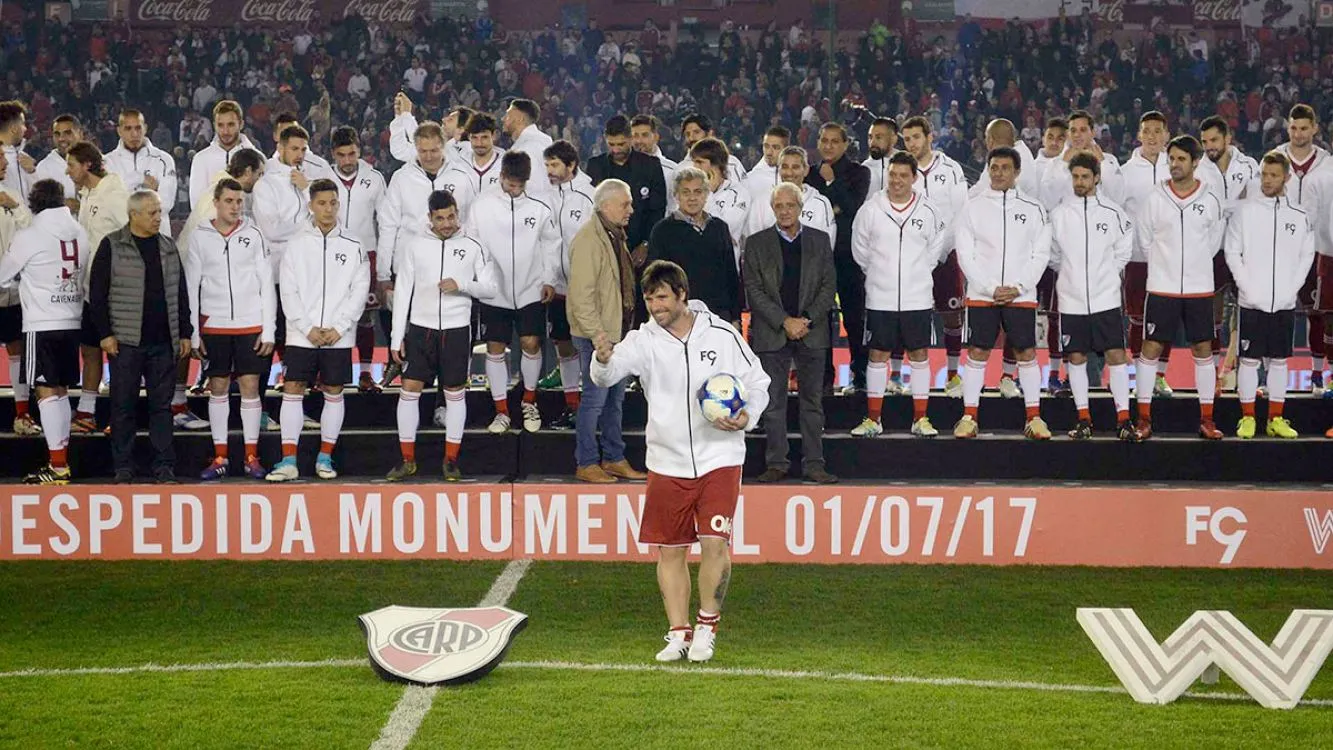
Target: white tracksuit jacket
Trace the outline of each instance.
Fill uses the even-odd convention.
[[[305,335],[314,327],[334,328],[342,337],[329,348],[351,348],[354,343],[354,329],[366,306],[370,280],[369,258],[358,242],[338,227],[326,235],[308,221],[296,237],[292,239],[281,264],[279,280],[282,307],[286,316],[286,338],[288,346],[314,348]]]
[[[554,267],[553,285],[558,295],[568,295],[568,276],[571,260],[570,254],[573,238],[585,223],[595,215],[595,208],[592,198],[593,188],[589,179],[581,171],[576,173],[573,179],[569,182],[554,186],[550,195],[556,223],[561,242],[558,260]]]
[[[993,303],[993,291],[1000,286],[1017,286],[1021,293],[1011,304],[1035,304],[1037,284],[1048,265],[1051,241],[1051,229],[1047,212],[1036,200],[1015,189],[1002,192],[989,189],[968,202],[954,225],[955,246],[959,263],[966,277],[966,295],[968,302]]]
[[[122,228],[128,223],[128,202],[129,194],[120,176],[108,171],[95,188],[80,191],[80,205],[78,215],[78,221],[88,234],[90,249],[84,277],[85,289],[90,279],[91,269],[96,252],[105,236]],[[164,216],[163,224],[167,223]]]
[[[439,331],[470,326],[473,299],[494,297],[497,284],[497,273],[493,263],[476,240],[459,233],[448,239],[442,239],[433,234],[413,236],[402,248],[402,265],[398,272],[396,291],[397,298],[408,302],[394,306],[390,343],[393,350],[401,350],[409,323],[424,328]],[[453,279],[459,288],[456,292],[441,292],[438,284],[445,279]]]
[[[32,215],[28,207],[26,198],[13,189],[6,186],[0,185],[0,191],[10,196],[18,205],[13,208],[0,209],[0,258],[6,255],[11,246],[13,238],[17,231],[29,225],[32,220]],[[20,296],[17,288],[6,288],[0,287],[0,307],[11,307],[20,303]]]
[[[708,214],[723,220],[728,226],[732,239],[736,265],[738,269],[743,248],[742,241],[745,235],[746,221],[751,201],[750,197],[743,184],[728,178],[708,197],[705,208]]]
[[[454,189],[464,181],[444,165],[432,180],[418,162],[414,160],[396,171],[391,179],[378,208],[377,215],[379,235],[375,274],[378,281],[388,281],[397,263],[396,257],[399,245],[406,242],[413,236],[429,232],[428,203],[430,194],[437,190],[449,190],[459,201],[459,221],[466,221],[468,210],[462,199],[468,194]]]
[[[1042,177],[1040,198],[1043,206],[1051,210],[1067,199],[1075,198],[1069,164],[1063,157],[1049,161]],[[1100,182],[1098,188],[1098,193],[1118,203],[1124,199],[1124,179],[1121,167],[1116,157],[1104,151],[1100,168]]]
[[[951,224],[957,219],[963,207],[969,199],[969,186],[964,172],[960,164],[940,151],[935,151],[931,163],[919,169],[914,185],[917,191],[923,193],[936,210],[944,213],[947,223]]]
[[[768,202],[772,189],[781,182],[778,166],[769,166],[762,157],[749,171],[743,184],[744,188],[754,204]],[[672,187],[668,182],[668,190]]]
[[[1065,200],[1051,212],[1052,240],[1050,265],[1058,274],[1056,290],[1061,314],[1086,315],[1120,308],[1122,298],[1121,273],[1131,258],[1134,240],[1133,224],[1124,209],[1109,199],[1099,194],[1082,198],[1076,196]]]
[[[1333,256],[1333,224],[1330,220],[1330,204],[1333,200],[1333,162],[1328,151],[1315,145],[1314,150],[1314,162],[1303,177],[1293,169],[1290,173],[1286,187],[1286,194],[1298,207],[1307,212],[1316,228],[1316,250],[1320,255]],[[1291,159],[1289,144],[1281,144],[1274,149]]]
[[[329,161],[308,150],[303,158],[302,169],[310,180],[326,178],[333,179],[334,171]],[[279,151],[275,150],[268,160],[265,170],[266,172],[275,165],[282,165],[279,156]]]
[[[340,205],[339,212],[339,222],[353,238],[357,239],[367,253],[375,252],[378,245],[376,215],[386,189],[386,181],[381,173],[364,160],[359,160],[357,171],[350,180],[335,168],[333,180],[338,188]]]
[[[417,158],[414,136],[418,126],[418,122],[412,113],[404,113],[394,117],[390,124],[390,145],[391,155],[397,160],[406,164],[414,163]],[[446,143],[444,148],[446,163],[459,159],[470,153],[470,146],[467,141],[452,137]]]
[[[1165,149],[1159,153],[1155,161],[1149,161],[1137,147],[1121,168],[1121,174],[1123,190],[1123,200],[1119,202],[1128,214],[1131,221],[1137,224],[1139,212],[1147,197],[1151,195],[1162,182],[1170,179],[1169,160]],[[1143,263],[1147,260],[1144,249],[1138,245],[1137,236],[1132,247],[1131,262]]]
[[[516,310],[540,300],[542,285],[554,285],[556,272],[560,262],[561,238],[549,205],[524,193],[515,198],[501,191],[485,192],[478,200],[470,216],[466,234],[476,239],[495,264],[498,274],[496,293],[490,298],[481,301],[494,306]]]
[[[1159,186],[1145,199],[1135,220],[1137,244],[1144,250],[1148,264],[1147,291],[1159,295],[1184,297],[1210,296],[1214,293],[1213,258],[1221,247],[1226,225],[1222,202],[1200,180],[1192,192],[1182,198],[1174,193],[1171,183],[1167,181]]]
[[[253,190],[253,209],[255,219],[267,243],[275,273],[281,266],[283,256],[289,244],[310,225],[308,190],[300,190],[291,181],[292,167],[280,162],[269,161],[263,176],[256,184]],[[314,178],[307,173],[307,177],[313,182]]]
[[[720,431],[704,418],[696,395],[710,376],[729,372],[744,385],[747,402],[744,408],[749,418],[746,432],[757,428],[768,401],[769,378],[752,349],[729,323],[713,315],[701,301],[689,300],[690,309],[695,311],[694,325],[683,342],[651,320],[630,333],[615,347],[610,362],[603,364],[593,357],[589,373],[592,381],[606,388],[631,375],[639,377],[648,406],[646,467],[653,473],[679,478],[698,478],[716,469],[744,465],[746,452],[744,432]]]
[[[194,330],[193,343],[197,348],[202,333],[233,334],[259,332],[261,342],[275,342],[276,293],[270,254],[261,232],[253,222],[243,219],[225,236],[210,222],[205,222],[190,232],[188,249],[183,254],[183,269],[187,280]]]
[[[64,189],[66,199],[76,199],[78,191],[67,171],[68,166],[66,157],[60,154],[57,149],[52,149],[41,161],[37,162],[35,173],[31,176],[33,183],[45,179],[51,179],[60,183]]]
[[[1227,171],[1224,175],[1218,165],[1206,156],[1200,161],[1196,170],[1196,177],[1202,181],[1222,200],[1224,208],[1229,211],[1237,207],[1241,200],[1262,196],[1262,189],[1260,183],[1260,167],[1257,161],[1246,155],[1233,145],[1230,149],[1231,156]]]
[[[866,275],[866,308],[879,311],[902,311],[931,310],[934,305],[932,272],[947,256],[953,245],[953,238],[943,214],[927,201],[921,193],[913,192],[911,203],[902,211],[894,209],[884,191],[872,196],[857,212],[852,229],[851,250],[854,259]]]
[[[837,227],[836,220],[831,201],[812,186],[800,184],[799,188],[803,191],[803,203],[800,216],[801,223],[805,226],[820,230],[829,235],[830,247],[836,246]],[[753,200],[747,217],[743,234],[745,239],[776,224],[776,217],[771,206],[771,198],[767,193],[760,199]]]
[[[208,193],[213,176],[226,170],[231,158],[237,151],[248,148],[262,154],[243,133],[237,143],[229,149],[222,147],[216,136],[206,148],[196,153],[191,163],[189,189],[190,206],[197,206],[200,200]]]
[[[176,203],[178,184],[174,158],[168,153],[155,147],[146,137],[140,149],[135,152],[129,151],[121,141],[116,149],[105,155],[104,162],[107,172],[120,175],[127,191],[131,194],[142,188],[146,176],[151,175],[158,180],[157,192],[162,208],[162,219],[160,231],[164,236],[172,237],[170,214]]]
[[[551,187],[545,165],[544,150],[553,143],[553,139],[534,124],[527,126],[513,142],[507,151],[527,153],[531,163],[530,179],[527,184],[527,191],[538,199],[549,202]]]
[[[10,285],[18,275],[23,317],[23,332],[80,329],[84,299],[83,266],[90,264],[91,250],[86,232],[74,218],[66,206],[40,211],[26,227],[15,232],[9,250],[0,257],[0,285]]]
[[[1284,195],[1275,198],[1261,197],[1245,201],[1234,210],[1227,227],[1224,246],[1226,260],[1237,283],[1240,304],[1244,307],[1268,313],[1296,308],[1298,293],[1315,258],[1316,230],[1308,215]]]

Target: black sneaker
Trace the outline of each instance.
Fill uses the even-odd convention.
[[[575,430],[577,415],[575,411],[567,408],[559,417],[548,424],[549,428],[557,430]]]
[[[775,483],[785,479],[788,473],[787,469],[773,467],[770,467],[752,480],[757,483]]]
[[[811,484],[833,484],[839,481],[838,476],[829,473],[823,466],[809,468],[805,470],[803,476],[804,483]]]
[[[117,471],[114,476],[113,481],[114,484],[122,485],[131,484],[134,482],[134,476],[131,472],[125,471]]]
[[[172,469],[165,468],[154,471],[154,478],[157,484],[180,484]]]
[[[1133,422],[1127,419],[1119,424],[1117,430],[1117,436],[1119,440],[1130,442],[1137,442],[1139,437]]]
[[[1075,440],[1087,440],[1092,438],[1093,434],[1093,430],[1089,421],[1084,420],[1080,420],[1073,429],[1069,431],[1068,436]]]
[[[445,461],[443,468],[444,479],[449,482],[457,482],[462,480],[462,475],[457,461]]]
[[[69,484],[71,477],[71,472],[68,467],[57,469],[48,464],[35,472],[24,477],[22,481],[26,485],[61,486]]]

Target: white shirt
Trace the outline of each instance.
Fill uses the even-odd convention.
[[[128,193],[132,194],[144,187],[145,178],[150,175],[158,180],[156,192],[161,203],[162,213],[161,234],[172,237],[169,216],[177,197],[177,174],[174,159],[169,153],[155,147],[146,137],[138,151],[129,151],[122,142],[112,151],[105,156],[104,162],[107,172],[120,175]]]
[[[1333,169],[1328,151],[1314,145],[1312,155],[1306,158],[1314,160],[1305,175],[1300,175],[1295,169],[1291,169],[1286,188],[1286,195],[1311,217],[1317,232],[1316,249],[1320,255],[1333,256],[1333,240],[1329,207],[1333,197]],[[1291,156],[1289,142],[1278,146],[1273,149],[1289,157],[1293,165],[1297,162]]]
[[[350,77],[347,86],[347,93],[354,97],[363,98],[369,93],[371,89],[368,77],[363,74],[358,74]]]
[[[1148,265],[1147,291],[1164,296],[1211,296],[1214,292],[1213,257],[1221,246],[1226,226],[1225,217],[1221,200],[1199,182],[1187,196],[1177,196],[1169,180],[1159,185],[1144,201],[1135,219],[1137,242],[1146,254]]]
[[[1082,198],[1075,196],[1064,201],[1051,212],[1052,240],[1050,266],[1058,271],[1057,288],[1061,314],[1086,315],[1120,308],[1122,298],[1121,273],[1131,258],[1134,244],[1134,227],[1126,211],[1109,199],[1098,195]]]
[[[394,306],[390,344],[394,351],[400,350],[409,324],[437,331],[469,327],[473,300],[477,298],[492,299],[497,291],[497,269],[476,240],[459,233],[447,240],[431,234],[413,236],[403,247],[395,294],[400,303]],[[445,279],[453,279],[458,286],[458,291],[443,293],[437,285]]]
[[[650,472],[666,476],[695,479],[717,469],[744,465],[745,453],[745,432],[720,430],[704,419],[696,395],[709,377],[727,372],[741,381],[746,395],[747,431],[755,430],[767,405],[769,378],[751,348],[731,325],[712,314],[700,301],[690,300],[690,309],[696,311],[693,326],[683,341],[651,320],[629,333],[615,348],[609,362],[604,365],[593,356],[589,372],[592,382],[607,388],[630,376],[638,376],[648,403],[646,466]]]
[[[189,189],[190,206],[196,206],[205,195],[213,176],[226,169],[232,156],[240,149],[247,148],[258,151],[245,135],[241,135],[237,143],[229,149],[223,147],[215,137],[208,147],[196,153],[191,163]]]
[[[903,207],[894,207],[884,190],[871,195],[857,212],[852,229],[851,250],[853,258],[865,273],[866,309],[885,311],[933,310],[933,271],[947,256],[952,246],[952,238],[945,217],[920,193],[914,191],[911,200]]]
[[[92,262],[104,237],[128,224],[128,201],[129,195],[119,175],[109,172],[94,188],[80,191],[80,205],[78,215],[78,222],[87,232],[90,246],[88,262],[85,266],[85,286],[90,279]]]
[[[301,170],[310,180],[321,179],[333,179],[333,169],[328,161],[311,151],[307,151],[301,165]],[[281,164],[277,150],[276,149],[269,159],[266,167],[266,171],[276,165]]]
[[[418,67],[408,69],[403,76],[403,80],[407,87],[417,92],[424,92],[424,86],[428,73],[424,68]]]
[[[77,222],[65,206],[40,211],[27,226],[16,231],[9,249],[0,258],[0,285],[8,285],[18,276],[23,316],[23,331],[78,330],[81,324],[84,299],[83,268],[90,264],[91,250],[86,232]]]
[[[560,263],[561,241],[550,206],[524,193],[516,198],[500,191],[482,193],[468,219],[466,234],[476,239],[495,264],[498,274],[496,294],[486,303],[499,307],[517,310],[540,300],[542,285],[554,285],[556,268]]]
[[[258,332],[262,342],[275,342],[276,301],[275,280],[267,246],[258,226],[243,219],[224,236],[212,222],[206,222],[190,233],[188,250],[183,253],[183,268],[190,298],[191,316],[194,328],[193,344],[198,347],[203,333],[224,334]]]
[[[288,244],[309,225],[309,192],[298,188],[290,181],[293,168],[280,162],[276,164],[270,162],[263,176],[256,184],[253,190],[255,219],[268,245],[271,260],[275,272],[279,269]]]
[[[335,329],[341,337],[335,344],[321,348],[348,349],[354,345],[354,329],[366,306],[370,279],[369,258],[356,241],[343,233],[340,227],[325,235],[311,223],[305,222],[291,243],[281,262],[279,280],[282,307],[286,317],[286,342],[289,347],[315,348],[305,336],[314,327]]]
[[[592,199],[593,187],[590,180],[585,173],[578,171],[571,181],[555,186],[549,196],[558,232],[561,238],[561,246],[558,261],[553,267],[554,275],[554,286],[557,294],[564,295],[568,293],[568,275],[571,259],[570,253],[573,239],[584,224],[595,216],[595,207]]]
[[[1304,284],[1315,257],[1316,230],[1307,213],[1296,206],[1285,195],[1274,198],[1261,197],[1248,200],[1236,207],[1229,220],[1225,236],[1224,250],[1227,263],[1237,283],[1239,303],[1244,307],[1269,313],[1297,307],[1299,291]],[[1245,356],[1243,337],[1241,356]]]
[[[992,304],[995,289],[1000,286],[1016,286],[1020,293],[1011,305],[1036,305],[1036,286],[1048,265],[1051,241],[1051,226],[1045,209],[1034,199],[1015,189],[1001,192],[988,188],[979,196],[969,201],[959,215],[954,228],[957,257],[966,278],[966,295],[969,302]]]
[[[1069,163],[1062,158],[1051,160],[1045,171],[1041,185],[1041,201],[1048,209],[1052,209],[1067,199],[1075,197]],[[1118,204],[1122,199],[1124,192],[1124,182],[1118,160],[1113,155],[1104,152],[1100,168],[1100,180],[1098,192]]]
[[[352,237],[358,240],[367,253],[374,253],[378,245],[377,236],[376,213],[386,189],[386,183],[381,173],[364,160],[359,160],[357,170],[349,179],[335,168],[334,181],[338,188],[340,205],[339,222]]]
[[[1259,164],[1234,146],[1229,147],[1230,159],[1225,175],[1216,162],[1206,156],[1200,161],[1196,170],[1196,177],[1203,182],[1222,200],[1224,208],[1230,211],[1241,201],[1249,197],[1262,196]]]
[[[748,173],[743,184],[747,192],[751,197],[754,203],[767,203],[772,190],[780,181],[778,166],[769,166],[765,160],[761,159]]]
[[[0,146],[4,151],[9,165],[3,178],[0,182],[0,187],[7,187],[23,197],[25,203],[32,184],[36,179],[32,173],[27,172],[21,167],[19,159],[26,144],[26,140],[17,146]]]

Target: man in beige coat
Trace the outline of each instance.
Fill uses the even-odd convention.
[[[628,184],[618,179],[607,179],[599,184],[593,194],[594,214],[575,235],[570,245],[569,291],[567,299],[567,315],[573,340],[581,359],[582,395],[576,418],[576,478],[586,482],[611,483],[620,478],[637,480],[647,478],[645,474],[634,469],[625,458],[621,424],[625,384],[621,382],[609,388],[599,387],[590,380],[590,361],[595,351],[594,341],[602,334],[612,343],[618,343],[634,325],[635,273],[627,245],[626,227],[633,212],[632,194]]]

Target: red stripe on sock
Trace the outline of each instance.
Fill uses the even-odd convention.
[[[457,461],[461,448],[461,442],[457,442],[447,441],[445,448],[445,456],[447,461]]]
[[[49,450],[49,462],[52,467],[58,469],[63,469],[67,468],[67,449],[62,449]]]
[[[283,458],[295,458],[297,454],[297,445],[294,443],[282,443],[282,454]]]
[[[883,396],[867,396],[867,418],[872,421],[876,422],[880,421],[882,413],[882,408]]]
[[[525,389],[523,396],[523,403],[536,403],[536,390],[531,390]]]
[[[928,398],[914,398],[913,401],[914,421],[924,418],[927,414]]]
[[[320,453],[323,455],[331,455],[336,444],[335,442],[321,441]]]
[[[415,463],[415,443],[400,441],[400,449],[403,461],[406,463]]]
[[[579,391],[564,391],[564,398],[566,407],[571,410],[577,410],[580,405],[581,395]]]

